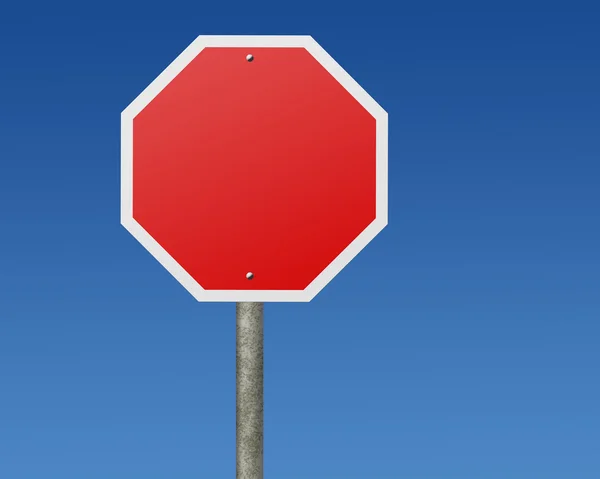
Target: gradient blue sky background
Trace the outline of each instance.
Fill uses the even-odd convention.
[[[119,112],[199,34],[311,34],[388,112],[390,116],[390,225],[311,304],[267,304],[265,324],[265,478],[351,479],[596,479],[600,477],[600,17],[597,5],[553,2],[414,2],[415,6],[367,3],[356,9],[323,3],[207,5],[175,2],[9,3],[0,12],[0,479],[143,479],[230,478],[235,476],[235,305],[198,303],[119,225]]]

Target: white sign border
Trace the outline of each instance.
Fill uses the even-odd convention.
[[[208,302],[309,302],[379,233],[388,223],[388,117],[386,112],[328,53],[309,35],[278,36],[200,36],[196,39],[121,113],[121,223],[158,261],[165,268],[199,301]],[[376,120],[376,219],[346,247],[344,251],[334,260],[303,290],[206,290],[180,265],[172,257],[133,217],[133,120],[205,47],[304,47],[347,90]]]

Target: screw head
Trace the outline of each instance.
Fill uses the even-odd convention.
[[[255,275],[251,272],[249,272],[246,274],[246,278],[249,280],[252,280],[254,276]]]
[[[248,62],[252,62],[254,59],[254,58],[252,54],[248,54],[246,57],[246,59]]]

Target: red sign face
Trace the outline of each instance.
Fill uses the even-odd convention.
[[[387,223],[387,114],[309,37],[200,37],[123,112],[122,224],[200,301],[307,301],[314,297]]]

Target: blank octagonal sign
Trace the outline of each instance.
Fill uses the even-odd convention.
[[[200,36],[122,112],[122,225],[199,301],[310,301],[387,223],[387,113],[309,36]]]

